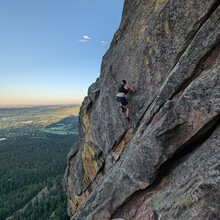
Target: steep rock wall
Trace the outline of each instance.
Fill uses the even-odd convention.
[[[68,154],[68,165],[65,176],[65,186],[68,197],[68,212],[72,219],[87,219],[100,220],[121,217],[129,219],[155,219],[159,217],[182,218],[187,215],[184,209],[179,208],[188,205],[188,211],[200,199],[177,203],[178,187],[172,191],[172,197],[169,201],[170,207],[162,206],[167,201],[165,189],[150,198],[145,196],[145,192],[149,193],[153,188],[152,184],[156,184],[155,179],[162,168],[175,157],[175,153],[180,151],[184,154],[182,149],[190,149],[196,146],[198,152],[204,148],[202,143],[198,144],[202,137],[207,137],[207,143],[219,122],[220,108],[220,8],[218,0],[139,0],[135,1],[125,0],[121,24],[119,28],[115,34],[109,49],[103,58],[100,77],[90,87],[81,107],[79,117],[79,141]],[[115,99],[118,84],[124,78],[137,89],[137,94],[128,94],[128,99],[131,110],[132,123],[128,123],[124,114],[120,111],[119,106]],[[207,183],[205,178],[200,180],[207,184],[212,184],[213,189],[210,193],[219,195],[219,159],[214,165],[208,167],[211,174],[214,167],[218,167],[216,175],[210,175],[211,183]],[[166,184],[158,183],[158,187],[172,187],[172,177],[177,183],[181,177],[178,171],[184,166],[180,164],[172,175],[168,173]],[[207,204],[206,208],[217,216],[219,212],[219,207]],[[214,145],[210,154],[219,155],[219,142]],[[201,209],[206,217],[206,212],[198,204],[198,208],[193,215],[199,215]],[[201,160],[202,165],[209,162],[202,157],[203,153],[197,153]],[[202,185],[195,177],[194,191]],[[139,200],[142,200],[142,210],[135,207]],[[202,169],[193,169],[194,176],[200,173]],[[126,216],[128,207],[135,212]],[[160,201],[158,206],[144,200],[150,201]],[[187,212],[189,217],[194,210]],[[163,198],[156,200],[161,194]],[[199,158],[197,162],[196,168],[200,162]],[[133,205],[128,201],[135,201]],[[175,204],[175,209],[170,208]]]

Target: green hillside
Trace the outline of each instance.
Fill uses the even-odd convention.
[[[13,215],[15,220],[20,219],[26,219],[30,220],[35,219],[50,219],[51,215],[55,219],[69,219],[66,212],[66,196],[63,191],[61,181],[65,171],[66,163],[66,156],[74,142],[77,140],[77,128],[79,107],[65,106],[43,106],[39,107],[25,108],[0,109],[0,200],[0,219],[4,219]],[[39,195],[34,203],[32,200],[36,195]]]

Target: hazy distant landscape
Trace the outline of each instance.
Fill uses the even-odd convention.
[[[74,106],[65,105],[63,106],[41,106],[13,108],[6,107],[0,109],[0,201],[0,219],[5,219],[13,215],[13,219],[49,219],[64,220],[69,218],[66,212],[66,196],[63,191],[61,182],[65,171],[66,163],[66,157],[71,147],[77,139],[77,131],[79,106]]]
[[[42,137],[46,137],[46,134],[60,134],[67,135],[76,134],[75,126],[77,123],[77,117],[75,117],[78,113],[80,107],[62,106],[36,106],[38,107],[14,108],[0,108],[0,139],[4,138],[8,139],[27,136],[29,137],[33,137],[37,138]]]

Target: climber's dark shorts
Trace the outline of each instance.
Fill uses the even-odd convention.
[[[125,97],[122,97],[116,96],[116,100],[119,102],[124,106],[128,105],[128,103]]]

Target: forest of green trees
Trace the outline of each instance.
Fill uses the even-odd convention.
[[[64,220],[69,219],[67,212],[67,205],[66,196],[62,186],[62,181],[66,166],[66,157],[71,147],[77,139],[77,117],[62,120],[66,123],[62,123],[54,121],[53,125],[48,127],[51,129],[61,126],[64,130],[68,127],[76,130],[76,132],[64,132],[64,135],[49,132],[41,134],[36,128],[34,136],[27,135],[22,137],[10,138],[0,142],[0,220],[4,220],[12,215],[14,220],[19,220],[23,219],[32,220],[45,220],[49,219]],[[39,197],[33,203],[33,198],[45,189],[45,192],[41,193]],[[60,114],[62,114],[62,109],[60,109]]]
[[[55,189],[53,189],[53,186],[49,184],[47,187],[51,187],[50,194],[48,195],[43,194],[43,197],[41,201],[38,201],[32,205],[30,202],[27,206],[27,207],[24,212],[18,212],[14,215],[14,219],[23,220],[23,219],[34,220],[45,220],[49,219],[62,220],[69,220],[69,217],[66,212],[67,208],[66,196],[64,192],[61,184],[63,176],[58,176],[55,181],[55,183],[53,182]]]

